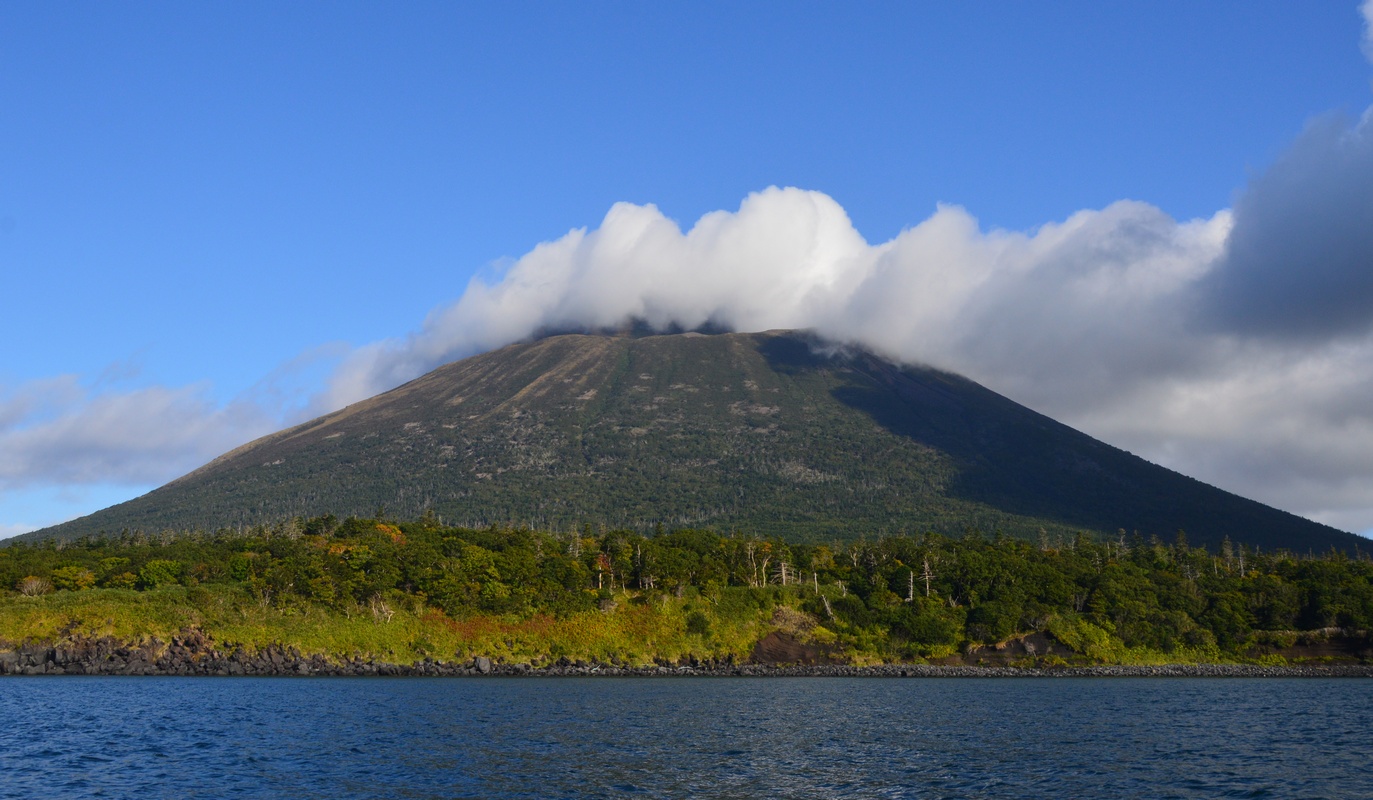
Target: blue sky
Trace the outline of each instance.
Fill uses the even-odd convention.
[[[504,319],[582,321],[644,309],[644,298],[683,272],[717,275],[717,262],[636,243],[633,263],[603,255],[631,218],[652,228],[668,220],[687,235],[701,216],[723,210],[740,238],[765,249],[759,282],[802,285],[783,225],[812,213],[831,250],[908,278],[892,283],[924,298],[858,326],[856,293],[801,310],[793,298],[772,298],[787,314],[731,305],[753,286],[727,282],[690,308],[655,299],[662,320],[706,314],[746,328],[776,319],[827,328],[909,359],[943,364],[1098,436],[1213,483],[1351,530],[1373,529],[1373,462],[1357,455],[1373,424],[1359,403],[1373,364],[1362,318],[1318,335],[1286,317],[1287,269],[1230,256],[1229,231],[1291,230],[1325,240],[1323,223],[1290,214],[1283,197],[1344,197],[1328,217],[1337,232],[1358,226],[1369,195],[1295,185],[1334,161],[1329,144],[1364,135],[1373,69],[1361,48],[1366,26],[1357,3],[1168,3],[1082,4],[526,4],[513,11],[496,4],[71,3],[0,6],[0,536],[60,521],[139,494],[256,435],[522,333]],[[1119,265],[1104,320],[1083,303],[1071,339],[1052,339],[1053,315],[1019,315],[1025,304],[1077,309],[1062,298],[1092,277],[1037,255],[1047,250]],[[1314,279],[1305,319],[1325,319],[1343,285],[1361,286],[1359,239],[1353,267]],[[661,267],[635,298],[602,307],[570,298]],[[567,277],[557,298],[507,292],[513,275]],[[1361,144],[1330,175],[1373,179]],[[1215,297],[1183,320],[1181,295]],[[566,234],[580,228],[594,240],[576,253]],[[498,294],[512,304],[499,314],[476,304]],[[968,310],[934,327],[941,307]],[[949,274],[968,285],[945,296]],[[1258,233],[1254,252],[1275,252]]]

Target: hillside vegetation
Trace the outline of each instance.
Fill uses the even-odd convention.
[[[334,659],[368,657],[394,663],[486,657],[541,666],[577,659],[626,664],[708,661],[972,662],[1017,652],[1025,664],[1248,661],[1269,664],[1311,657],[1368,658],[1367,630],[1373,626],[1373,561],[1336,552],[1310,557],[1226,543],[1216,550],[1119,534],[1114,541],[1046,536],[1035,542],[970,532],[958,537],[930,534],[822,544],[733,536],[689,529],[645,535],[625,530],[582,530],[561,534],[524,529],[468,529],[441,525],[433,518],[405,524],[327,516],[245,531],[160,537],[130,535],[0,548],[0,641],[55,640],[75,635],[167,640],[187,628],[198,629],[223,645],[253,650],[283,644]],[[1343,644],[1321,657],[1332,639]]]
[[[324,514],[416,519],[427,513],[452,524],[570,530],[588,521],[645,533],[660,526],[701,528],[812,543],[917,530],[956,535],[969,527],[1027,538],[1074,535],[1083,530],[1112,535],[1120,528],[1170,540],[1180,528],[1215,550],[1225,537],[1270,549],[1354,551],[1357,537],[1215,489],[1108,446],[953,374],[890,363],[870,353],[820,342],[801,332],[757,334],[556,335],[449,364],[398,389],[245,446],[143,497],[24,538],[247,527]]]

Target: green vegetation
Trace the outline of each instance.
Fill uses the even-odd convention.
[[[1322,639],[1373,628],[1373,560],[1333,552],[1315,558],[1224,543],[1217,551],[1119,534],[1114,540],[1044,535],[1038,543],[1007,537],[921,535],[810,545],[686,529],[647,535],[621,530],[466,529],[442,525],[432,517],[411,524],[326,516],[245,530],[151,538],[139,535],[13,545],[0,551],[0,640],[52,640],[72,631],[135,640],[197,626],[222,645],[258,649],[277,643],[336,658],[362,656],[398,663],[482,655],[540,666],[567,659],[633,664],[715,659],[749,660],[761,640],[773,633],[808,652],[855,663],[978,658],[1034,633],[1068,649],[1039,663],[1279,662],[1306,647],[1315,654]]]

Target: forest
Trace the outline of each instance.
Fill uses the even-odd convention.
[[[71,542],[15,543],[0,549],[0,641],[50,640],[75,631],[132,640],[196,627],[223,643],[253,648],[282,643],[335,658],[365,655],[401,662],[482,655],[536,666],[570,658],[636,664],[716,659],[750,660],[762,638],[772,633],[843,664],[974,662],[977,654],[1037,633],[1061,645],[1057,655],[1030,652],[1026,664],[1096,664],[1237,662],[1279,664],[1320,653],[1326,640],[1362,641],[1349,656],[1366,658],[1367,630],[1373,626],[1373,562],[1367,554],[1270,552],[1227,541],[1214,551],[1189,545],[1183,532],[1170,542],[1119,533],[1115,538],[1043,536],[1037,541],[981,533],[889,535],[826,545],[688,529],[643,534],[585,526],[571,531],[451,528],[431,518],[408,522],[324,516],[232,531],[90,537]]]

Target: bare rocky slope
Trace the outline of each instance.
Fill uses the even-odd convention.
[[[104,532],[221,529],[323,514],[414,518],[429,512],[458,525],[696,527],[814,540],[928,530],[957,533],[969,528],[1029,537],[1124,530],[1171,540],[1183,529],[1192,543],[1218,544],[1225,537],[1259,546],[1297,550],[1355,549],[1357,537],[1216,489],[1088,437],[954,374],[894,364],[861,350],[830,346],[804,333],[777,331],[757,334],[557,335],[451,363],[392,391],[246,445],[144,496],[23,538],[71,538]]]

